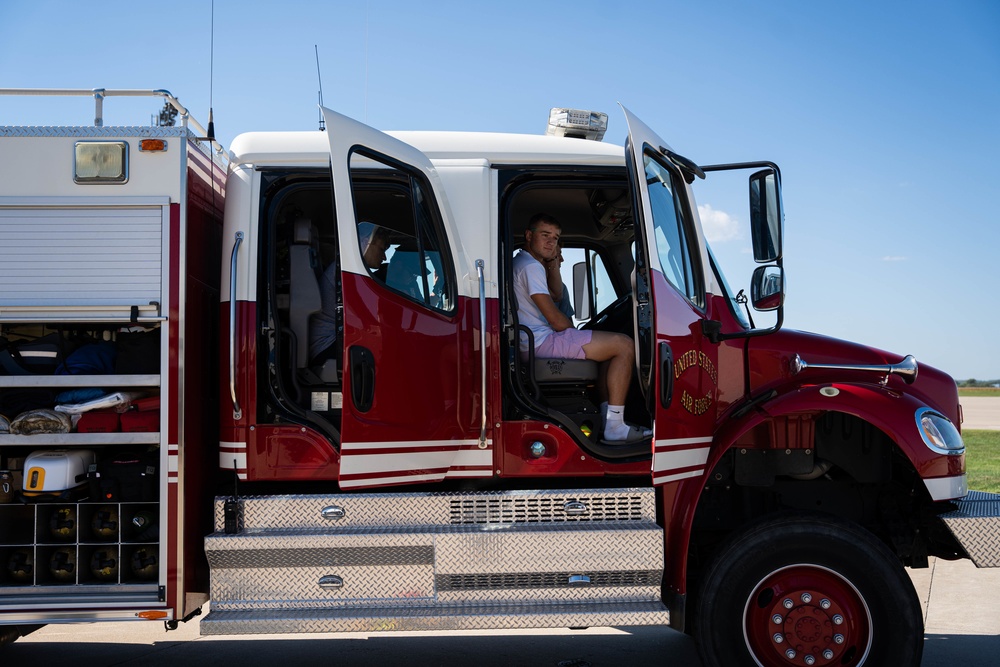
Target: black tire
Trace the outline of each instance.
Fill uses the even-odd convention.
[[[733,536],[721,549],[706,572],[694,603],[693,628],[705,667],[787,667],[809,665],[920,667],[923,645],[923,622],[920,601],[899,559],[880,540],[856,524],[825,515],[799,513],[778,516],[755,524]]]
[[[22,636],[25,636],[43,627],[43,625],[9,625],[5,626],[0,626],[0,648],[12,643]]]

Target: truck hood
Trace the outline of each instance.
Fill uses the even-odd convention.
[[[783,329],[773,334],[749,339],[747,359],[750,396],[757,396],[774,388],[780,393],[805,385],[836,383],[855,383],[878,384],[885,378],[885,373],[867,370],[852,370],[808,368],[797,374],[793,370],[793,361],[796,354],[809,364],[881,366],[898,364],[905,356],[852,342],[812,333]],[[941,412],[956,424],[960,424],[957,386],[951,376],[937,369],[918,361],[917,379],[910,385],[896,375],[890,377],[887,387],[914,396],[929,406]]]

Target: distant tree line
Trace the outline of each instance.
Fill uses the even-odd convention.
[[[987,380],[966,379],[968,380],[961,380],[957,381],[957,385],[961,387],[1000,387],[1000,379]]]

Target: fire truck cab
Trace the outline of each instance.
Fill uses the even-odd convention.
[[[967,491],[958,389],[945,373],[904,356],[784,327],[783,219],[780,171],[770,162],[700,165],[678,153],[628,110],[625,146],[601,142],[608,118],[602,113],[554,108],[546,135],[440,132],[381,132],[324,108],[325,131],[248,133],[236,137],[225,158],[199,128],[0,128],[0,238],[13,239],[0,270],[0,331],[12,339],[76,329],[117,344],[131,324],[156,328],[153,369],[141,375],[0,377],[0,400],[23,388],[140,390],[161,399],[156,433],[0,434],[2,464],[12,468],[33,452],[96,449],[98,464],[124,446],[144,446],[155,459],[153,500],[63,497],[53,506],[25,494],[0,507],[0,643],[37,624],[137,618],[179,623],[208,606],[200,631],[217,635],[395,630],[667,625],[696,635],[705,665],[919,665],[923,641],[921,607],[904,567],[923,567],[930,556],[971,559],[980,567],[998,567],[996,495]],[[604,441],[600,364],[535,355],[514,294],[513,263],[532,217],[543,212],[560,222],[564,288],[576,328],[626,334],[635,347],[624,417],[653,435],[619,444]],[[704,183],[740,172],[755,266],[733,291],[705,236],[695,197]],[[18,247],[40,256],[58,234],[92,255],[69,266],[50,261],[43,276]],[[96,151],[97,177],[67,178],[77,150]],[[116,218],[115,253],[93,253]],[[126,526],[142,514],[161,526],[156,536]],[[120,529],[101,519],[110,508],[125,518]],[[62,512],[76,512],[80,526],[69,530]],[[67,559],[90,565],[71,572]]]

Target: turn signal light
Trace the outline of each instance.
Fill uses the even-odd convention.
[[[167,148],[167,142],[163,139],[143,139],[139,141],[139,149],[143,152],[164,152]]]

